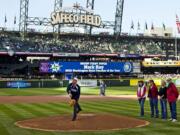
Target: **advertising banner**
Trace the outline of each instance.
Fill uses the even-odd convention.
[[[40,72],[43,73],[129,73],[133,72],[133,63],[129,62],[42,62],[40,65]]]
[[[7,82],[7,88],[27,88],[31,87],[31,83],[23,81],[15,81],[13,82]]]
[[[78,84],[83,87],[97,87],[97,80],[88,80],[84,79],[86,80],[78,80]],[[71,83],[73,81],[71,80],[68,82]]]

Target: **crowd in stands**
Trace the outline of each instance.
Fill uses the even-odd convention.
[[[46,36],[36,36],[25,38],[25,40],[23,40],[19,37],[6,34],[0,34],[0,52],[4,51],[11,50],[15,52],[31,52],[52,53],[59,53],[63,52],[64,53],[117,53],[138,54],[165,54],[165,53],[160,46],[161,43],[153,40],[135,40],[125,39],[118,41],[120,40],[115,40],[98,37],[96,39],[92,39],[85,37],[75,38],[71,38],[71,36],[64,38],[56,39]]]
[[[145,74],[142,76],[146,79],[159,79],[157,78],[165,79],[166,81],[167,78],[178,79],[180,78],[180,74],[155,74],[147,75]]]

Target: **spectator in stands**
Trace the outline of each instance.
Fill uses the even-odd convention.
[[[159,88],[159,93],[161,108],[161,118],[163,119],[167,119],[167,91],[166,82],[163,80],[162,79],[160,90]]]
[[[156,78],[160,78],[166,80],[168,78],[179,79],[180,78],[180,74],[156,74],[146,75],[147,74],[143,75],[144,79]]]
[[[146,98],[146,87],[143,81],[139,81],[138,84],[137,97],[139,102],[140,108],[140,116],[143,117],[144,115],[144,105]]]
[[[152,119],[154,117],[158,118],[159,117],[158,102],[158,89],[156,85],[153,80],[150,80],[149,83],[149,88],[148,95],[150,103],[151,115]]]
[[[173,122],[176,122],[177,120],[177,112],[176,103],[178,99],[179,95],[178,89],[177,89],[175,85],[172,81],[172,79],[167,79],[167,87],[168,85],[167,90],[167,98],[170,106],[171,118],[170,120]]]
[[[59,52],[65,53],[63,52],[70,53],[121,53],[122,55],[135,54],[164,54],[164,51],[159,46],[160,42],[159,42],[152,40],[144,40],[146,39],[138,40],[130,40],[129,38],[122,40],[124,41],[119,42],[119,40],[115,40],[112,38],[108,38],[98,37],[94,39],[83,37],[78,38],[78,36],[75,38],[74,36],[64,37],[66,38],[61,37],[61,39],[55,39],[48,35],[40,35],[38,36],[35,34],[29,37],[27,37],[23,40],[17,35],[12,34],[8,33],[3,33],[5,34],[0,35],[0,52],[8,51],[7,50],[7,48],[14,51],[15,52],[34,52],[39,53],[37,52],[44,53],[61,53]]]

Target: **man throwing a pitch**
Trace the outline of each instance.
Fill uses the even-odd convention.
[[[69,84],[67,88],[67,92],[69,95],[71,99],[71,101],[74,101],[73,106],[73,114],[72,121],[75,121],[77,117],[77,115],[81,110],[82,112],[82,110],[78,102],[80,97],[80,86],[77,84],[78,80],[77,78],[74,78],[72,82],[72,83]]]

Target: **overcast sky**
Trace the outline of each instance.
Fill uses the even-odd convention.
[[[173,27],[175,32],[176,26],[175,20],[175,16],[177,13],[180,17],[180,0],[125,0],[123,22],[123,28],[122,28],[124,32],[129,32],[131,23],[133,20],[135,27],[136,30],[138,20],[139,21],[141,25],[141,29],[144,29],[145,22],[147,22],[150,28],[152,23],[153,23],[155,27],[162,27],[163,22],[167,27]],[[6,26],[9,27],[14,27],[13,23],[14,17],[15,16],[17,16],[17,22],[19,22],[19,10],[20,0],[0,0],[0,27],[4,27],[4,17],[6,14],[7,18],[7,22]],[[29,0],[30,5],[29,10],[29,16],[36,17],[34,16],[41,17],[50,17],[50,13],[53,11],[54,1],[55,0]],[[116,5],[117,0],[95,0],[95,13],[101,15],[101,16],[103,20],[114,21],[114,20]],[[64,0],[63,6],[72,6],[74,2],[75,3],[77,2],[84,6],[86,5],[86,0]]]

